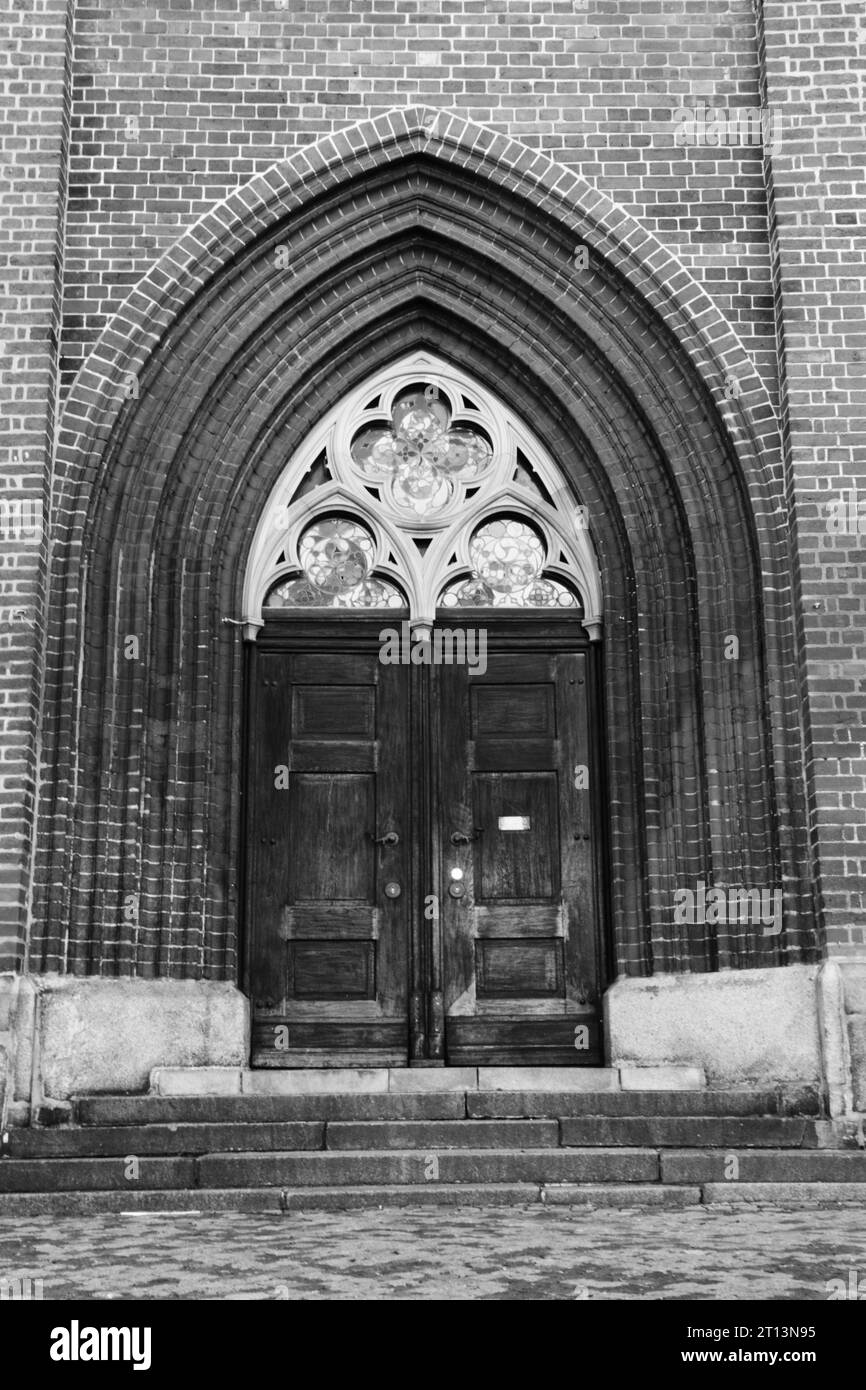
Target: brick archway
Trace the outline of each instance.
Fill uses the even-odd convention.
[[[618,969],[628,973],[778,962],[817,954],[803,846],[793,828],[805,824],[779,463],[772,410],[747,357],[720,313],[671,256],[620,209],[574,175],[500,135],[422,110],[400,112],[351,128],[291,157],[205,215],[154,267],[104,334],[74,386],[64,412],[46,697],[50,791],[41,810],[51,838],[40,864],[40,933],[32,963],[84,973],[236,978],[243,649],[237,627],[243,564],[261,505],[285,460],[319,418],[370,370],[422,345],[489,382],[531,423],[587,508],[605,583],[613,919]],[[786,931],[781,939],[673,926],[673,891],[701,877],[724,884],[786,885]],[[576,243],[589,248],[589,270],[575,273]],[[726,636],[738,637],[739,660],[724,660]],[[125,399],[126,374],[135,373],[138,396]]]

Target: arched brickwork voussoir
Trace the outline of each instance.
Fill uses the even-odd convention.
[[[288,456],[322,415],[365,375],[419,345],[429,346],[506,396],[556,457],[588,511],[605,582],[606,705],[610,739],[612,890],[617,965],[629,971],[769,963],[816,950],[795,826],[801,823],[790,615],[785,605],[784,539],[770,414],[733,336],[683,271],[607,200],[542,158],[465,123],[422,125],[422,113],[402,113],[352,130],[296,155],[210,213],[159,262],[109,328],[76,383],[64,416],[46,733],[55,771],[42,812],[51,840],[40,865],[44,966],[74,970],[235,978],[242,691],[240,635],[222,620],[239,612],[244,561],[263,500]],[[698,878],[768,887],[785,875],[789,910],[784,939],[673,927],[672,891]],[[576,286],[571,259],[575,238],[595,248],[590,274]],[[119,388],[129,370],[139,377],[139,398],[123,403]],[[740,636],[741,662],[723,661],[724,637]],[[726,372],[742,381],[741,398],[724,406]],[[276,247],[288,247],[290,275],[275,272]],[[139,655],[126,659],[123,643],[138,637]],[[82,673],[70,696],[68,672]]]

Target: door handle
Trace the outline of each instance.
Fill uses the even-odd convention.
[[[394,847],[398,845],[400,841],[399,835],[395,832],[391,831],[380,837],[376,837],[372,832],[367,832],[368,836],[374,844],[382,845],[390,847]]]
[[[451,834],[450,838],[452,845],[468,844],[480,837],[483,832],[483,827],[474,827],[472,835],[456,831]]]

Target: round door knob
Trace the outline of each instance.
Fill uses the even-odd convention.
[[[448,893],[454,898],[460,898],[465,895],[465,883],[458,881],[454,881],[449,884]]]
[[[386,896],[392,899],[398,898],[401,895],[402,889],[400,884],[393,881],[386,883],[384,890]]]

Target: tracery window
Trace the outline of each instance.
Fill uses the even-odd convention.
[[[576,593],[563,583],[541,576],[546,557],[544,542],[536,528],[519,518],[504,516],[486,521],[475,530],[468,546],[473,568],[470,578],[454,581],[443,591],[439,601],[442,607],[499,607],[582,608]]]
[[[601,633],[601,587],[585,511],[525,425],[487,390],[431,355],[419,353],[357,389],[318,429],[285,467],[254,536],[244,600],[247,635],[253,638],[266,609],[311,609],[404,610],[415,624],[430,625],[438,611],[473,608],[561,610],[581,618],[593,638]]]
[[[346,517],[330,516],[318,520],[301,534],[298,549],[303,575],[276,583],[270,592],[265,603],[270,607],[402,608],[406,606],[405,598],[393,584],[372,575],[375,553],[375,543],[369,529]]]

